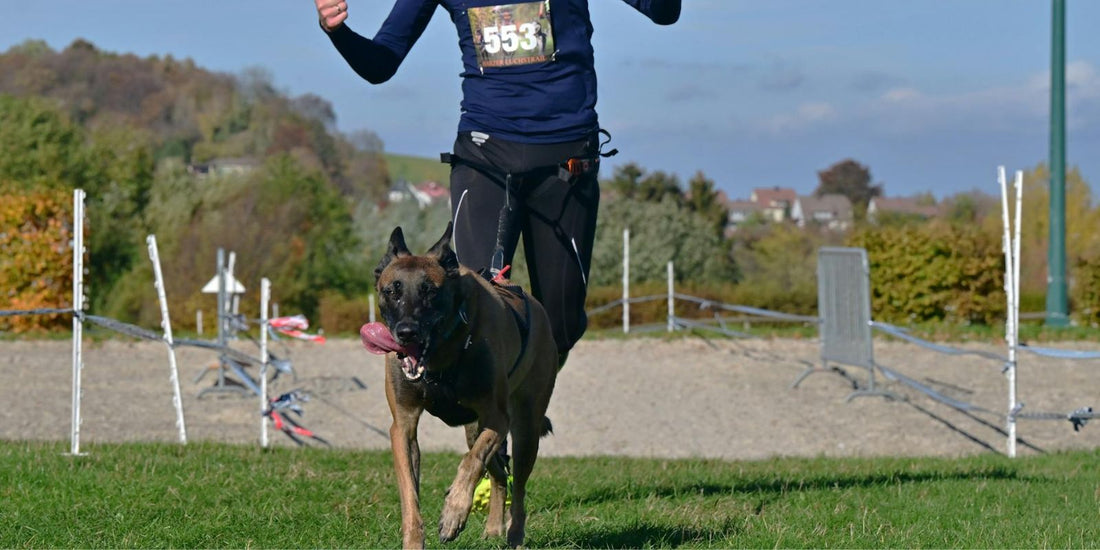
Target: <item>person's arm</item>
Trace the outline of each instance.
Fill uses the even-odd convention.
[[[627,3],[659,25],[669,25],[675,23],[679,18],[681,10],[681,0],[623,0]]]
[[[346,25],[347,9],[345,0],[315,0],[322,28],[327,32],[332,43],[351,68],[362,78],[373,84],[383,83],[393,76],[413,45],[424,31],[437,4],[437,0],[397,0],[390,14],[374,38],[370,39],[358,34]]]

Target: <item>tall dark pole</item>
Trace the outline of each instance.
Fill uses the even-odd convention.
[[[1066,326],[1068,322],[1068,306],[1066,277],[1065,212],[1065,146],[1066,142],[1065,121],[1065,0],[1052,0],[1052,30],[1050,140],[1050,194],[1048,269],[1048,286],[1046,300],[1046,324],[1050,326]]]

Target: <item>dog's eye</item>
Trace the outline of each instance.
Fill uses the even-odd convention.
[[[429,296],[433,295],[435,291],[435,286],[427,282],[423,282],[420,286],[420,293],[425,296]]]

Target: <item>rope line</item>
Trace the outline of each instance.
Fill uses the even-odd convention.
[[[86,314],[78,314],[78,317],[84,322],[91,322],[102,327],[127,335],[152,341],[164,341],[163,335],[141,327],[104,317]]]
[[[911,335],[907,333],[906,329],[882,322],[871,321],[871,326],[888,334],[931,350],[950,355],[974,355],[1002,362],[1007,362],[1008,358],[1004,356],[990,352],[978,350],[969,350],[936,344]]]
[[[893,381],[899,382],[916,390],[926,395],[936,401],[961,411],[972,412],[979,412],[991,414],[997,414],[997,413],[970,403],[952,398],[944,395],[931,388],[931,387],[904,375],[896,371],[880,365],[876,365],[883,374],[889,379]]]
[[[1026,351],[1033,354],[1053,358],[1078,360],[1091,359],[1100,359],[1100,352],[1093,352],[1081,350],[1069,350],[1054,348],[1026,346],[1021,344],[1018,349],[1022,351]]]
[[[7,316],[36,315],[69,314],[74,314],[74,308],[37,308],[39,309],[21,310],[0,310],[0,317]]]
[[[783,313],[768,310],[746,306],[732,305],[678,293],[673,293],[674,298],[698,303],[704,308],[715,307],[726,310],[755,315],[779,320],[814,323],[820,323],[822,319],[815,317]]]

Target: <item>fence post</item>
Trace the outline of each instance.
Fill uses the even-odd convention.
[[[1017,354],[1018,322],[1019,232],[1022,185],[1022,172],[1017,172],[1014,187],[1016,198],[1015,225],[1016,235],[1014,240],[1010,218],[1008,189],[1004,166],[998,166],[998,181],[1001,186],[1003,226],[1003,249],[1006,262],[1004,281],[1007,306],[1005,327],[1006,331],[1006,343],[1008,347],[1008,360],[1005,370],[1008,388],[1008,412],[1006,417],[1007,445],[1006,454],[1013,459],[1016,455],[1017,425],[1016,421],[1017,407]]]
[[[669,261],[667,265],[667,301],[668,305],[667,322],[667,331],[672,333],[675,329],[674,295],[674,285],[673,280],[674,266],[672,261]]]
[[[376,319],[375,316],[375,295],[372,293],[368,295],[369,313],[369,322],[374,323]]]
[[[84,209],[85,191],[77,188],[74,192],[73,207],[73,264],[72,303],[74,313],[72,321],[72,394],[71,455],[75,456],[80,455],[79,444],[81,418],[80,414],[82,357],[82,315],[84,307],[84,283],[83,279],[84,265],[84,230],[85,218]]]
[[[622,319],[623,333],[629,333],[630,324],[629,319],[630,312],[629,291],[629,270],[630,236],[629,228],[625,228],[623,232],[623,275],[622,282],[623,290],[622,303],[623,315]]]
[[[161,311],[163,336],[169,355],[170,379],[173,391],[173,403],[176,414],[176,422],[180,444],[186,444],[186,430],[178,372],[177,362],[174,350],[174,344],[163,276],[155,235],[148,235],[146,240],[149,254],[154,270],[154,279]]]
[[[260,441],[262,449],[268,447],[267,419],[263,414],[268,406],[267,393],[267,372],[269,363],[268,342],[268,329],[269,319],[268,314],[270,298],[270,280],[264,277],[261,281],[261,337],[260,341],[261,353],[260,386]]]

